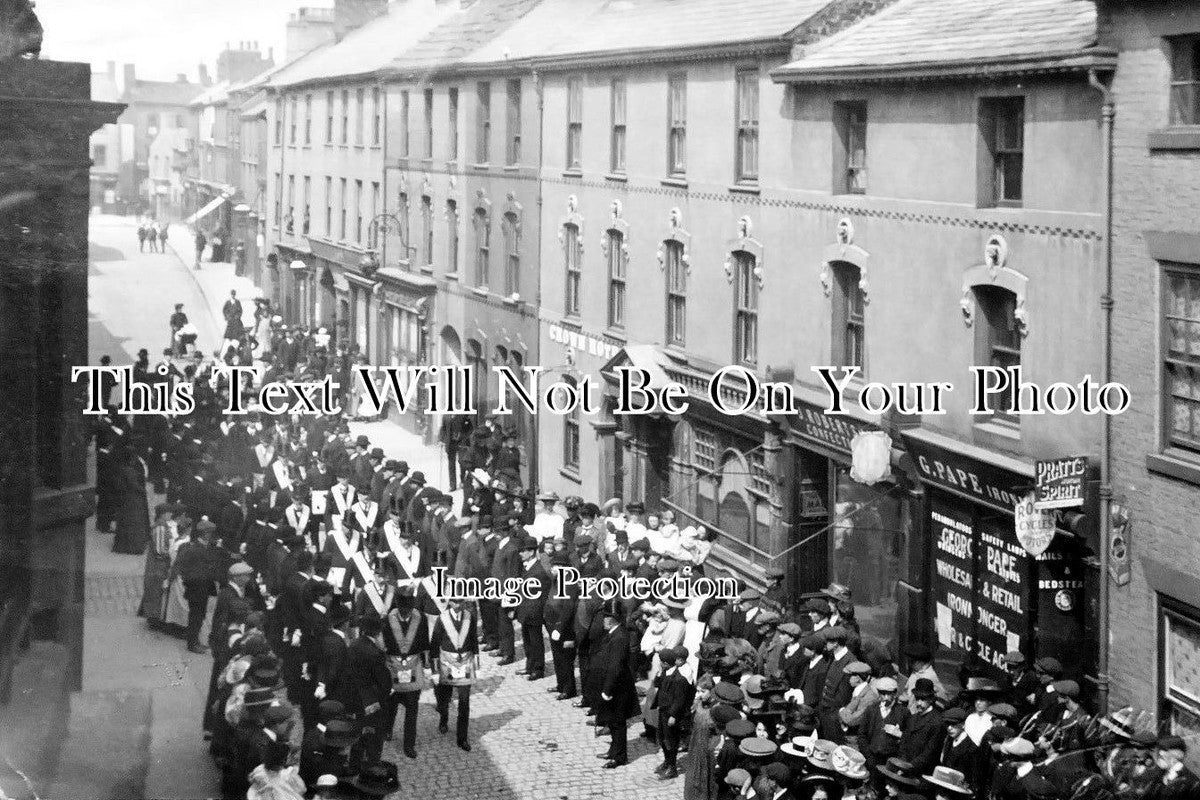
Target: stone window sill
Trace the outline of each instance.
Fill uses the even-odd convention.
[[[1200,126],[1176,126],[1161,129],[1150,133],[1148,137],[1148,146],[1150,151],[1200,151]]]
[[[689,184],[687,179],[683,177],[667,177],[660,180],[662,186],[665,186],[682,189],[687,189]]]
[[[739,183],[728,186],[728,190],[733,193],[748,194],[757,195],[761,193],[761,187],[756,183]]]
[[[628,180],[628,176],[623,173],[609,173],[605,175],[605,180],[609,182],[622,183],[626,183]]]
[[[1173,448],[1168,448],[1161,453],[1150,454],[1146,455],[1146,468],[1150,472],[1184,481],[1196,485],[1200,485],[1200,462],[1195,456]]]
[[[577,484],[581,484],[582,483],[580,474],[578,470],[567,467],[563,467],[559,469],[559,474],[563,477]]]

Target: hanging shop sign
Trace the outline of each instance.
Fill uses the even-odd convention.
[[[1056,525],[1056,516],[1053,510],[1041,510],[1036,506],[1034,493],[1030,493],[1017,503],[1014,509],[1015,531],[1017,539],[1023,548],[1031,555],[1038,556],[1045,552],[1054,538]]]
[[[1131,576],[1131,522],[1128,508],[1123,499],[1115,499],[1110,506],[1109,556],[1108,565],[1110,576],[1115,585],[1122,586],[1129,584]]]
[[[850,442],[852,462],[850,477],[858,482],[869,486],[891,478],[890,466],[892,443],[891,437],[882,431],[859,431]]]
[[[979,658],[994,678],[1002,677],[1004,655],[1011,651],[1024,651],[1028,643],[1033,558],[1018,544],[1010,527],[986,512],[944,495],[935,495],[931,503],[930,520],[934,543],[934,569],[930,584],[935,606],[935,624],[938,643],[943,647]]]
[[[1084,505],[1084,489],[1088,468],[1088,459],[1084,456],[1079,456],[1035,462],[1035,506],[1040,509],[1049,509],[1078,507]]]

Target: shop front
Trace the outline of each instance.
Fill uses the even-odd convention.
[[[864,635],[901,648],[919,634],[923,620],[922,596],[924,565],[919,546],[919,506],[900,467],[902,454],[875,421],[865,416],[825,414],[824,407],[804,390],[796,392],[797,413],[786,417],[785,445],[792,465],[789,492],[789,525],[786,562],[789,593],[796,598],[834,583],[849,587],[858,623]]]
[[[957,686],[966,674],[1001,678],[1005,654],[1016,650],[1031,660],[1048,655],[1058,659],[1072,678],[1094,673],[1095,642],[1087,614],[1093,606],[1087,559],[1093,555],[1087,521],[1096,517],[1094,483],[1087,467],[1077,508],[1039,508],[1034,464],[951,440],[921,429],[904,434],[906,448],[921,479],[928,486],[924,524],[928,531],[928,635],[936,656],[936,667],[946,686]]]
[[[393,366],[405,367],[429,364],[430,335],[434,298],[438,283],[432,277],[391,267],[378,269],[376,276],[380,281],[377,307],[380,331],[375,352],[371,354],[372,364],[378,367]],[[393,395],[389,416],[410,431],[422,434],[426,433],[428,418],[424,410],[425,394],[417,391],[413,397],[413,403],[404,414],[400,413]],[[402,390],[407,391],[407,370],[400,372]]]

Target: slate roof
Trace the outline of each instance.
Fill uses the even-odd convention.
[[[488,63],[520,58],[550,58],[599,53],[664,50],[780,39],[829,4],[831,0],[742,0],[734,4],[727,0],[546,0],[518,23],[464,59],[467,63]]]
[[[137,79],[132,86],[127,86],[121,98],[121,102],[130,103],[136,103],[186,106],[204,91],[204,87],[197,84],[182,82],[167,82]]]
[[[434,28],[455,12],[453,4],[437,4],[405,2],[392,2],[385,14],[348,33],[341,41],[318,48],[292,62],[267,80],[267,86],[282,87],[340,77],[371,74],[385,67],[397,56],[419,41]]]
[[[901,73],[924,69],[935,71],[939,66],[1068,59],[1092,52],[1097,40],[1096,10],[1093,0],[899,0],[893,5],[830,37],[807,47],[802,58],[776,70],[776,77],[804,79],[806,75],[862,74],[892,70]]]
[[[201,107],[223,103],[228,100],[230,85],[228,81],[221,81],[205,90],[188,104],[193,107]]]
[[[393,71],[404,73],[431,70],[460,61],[480,47],[484,47],[538,6],[543,0],[478,0],[470,6],[457,12],[425,35],[416,44],[397,55],[390,65]],[[583,5],[588,0],[569,0],[576,5]],[[563,35],[561,30],[554,35]]]

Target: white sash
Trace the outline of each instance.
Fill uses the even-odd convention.
[[[344,516],[347,511],[354,502],[356,491],[354,486],[347,484],[344,496],[339,490],[339,486],[334,486],[330,491],[338,510],[340,516]]]
[[[323,490],[314,490],[311,495],[312,512],[322,517],[326,513],[327,491]]]
[[[369,511],[364,515],[360,506],[356,505],[353,510],[357,520],[362,527],[364,531],[369,530],[374,524],[378,510],[378,504],[371,501],[368,507]]]
[[[361,551],[354,554],[350,560],[356,569],[363,582],[363,590],[379,616],[384,616],[386,607],[373,582],[373,575],[370,567],[367,563],[364,555]]]
[[[443,614],[448,612],[448,605],[436,592],[436,585],[431,576],[427,576],[421,580],[419,585],[422,587],[438,609],[439,614]]]
[[[221,430],[223,435],[228,436],[230,430],[233,426],[234,423],[228,422],[221,422],[219,426]]]
[[[287,473],[285,466],[281,461],[276,461],[272,466],[272,468],[278,484],[281,489],[290,490],[292,486],[291,480]]]
[[[358,551],[361,541],[361,537],[359,531],[354,531],[352,538],[348,543],[343,533],[339,530],[335,529],[330,534],[336,546],[346,562],[351,562]]]
[[[275,508],[277,500],[277,490],[273,489],[269,493],[268,503],[270,508],[273,509]]]
[[[421,552],[417,545],[410,545],[407,554],[402,550],[394,550],[392,551],[398,562],[409,577],[407,580],[401,580],[400,584],[411,584],[419,581],[415,573],[419,570]]]
[[[453,622],[450,612],[448,610],[438,615],[446,632],[448,638],[456,651],[461,651],[466,641],[470,626],[470,615],[464,613],[462,616],[462,626],[461,630],[457,628]]]
[[[260,444],[255,447],[256,456],[260,467],[264,469],[270,464],[274,457],[274,447],[269,445],[267,446]]]
[[[285,514],[290,525],[295,529],[297,533],[302,533],[307,527],[310,516],[310,509],[307,505],[301,507],[302,510],[300,514],[295,514],[295,506],[290,506],[286,509]]]

